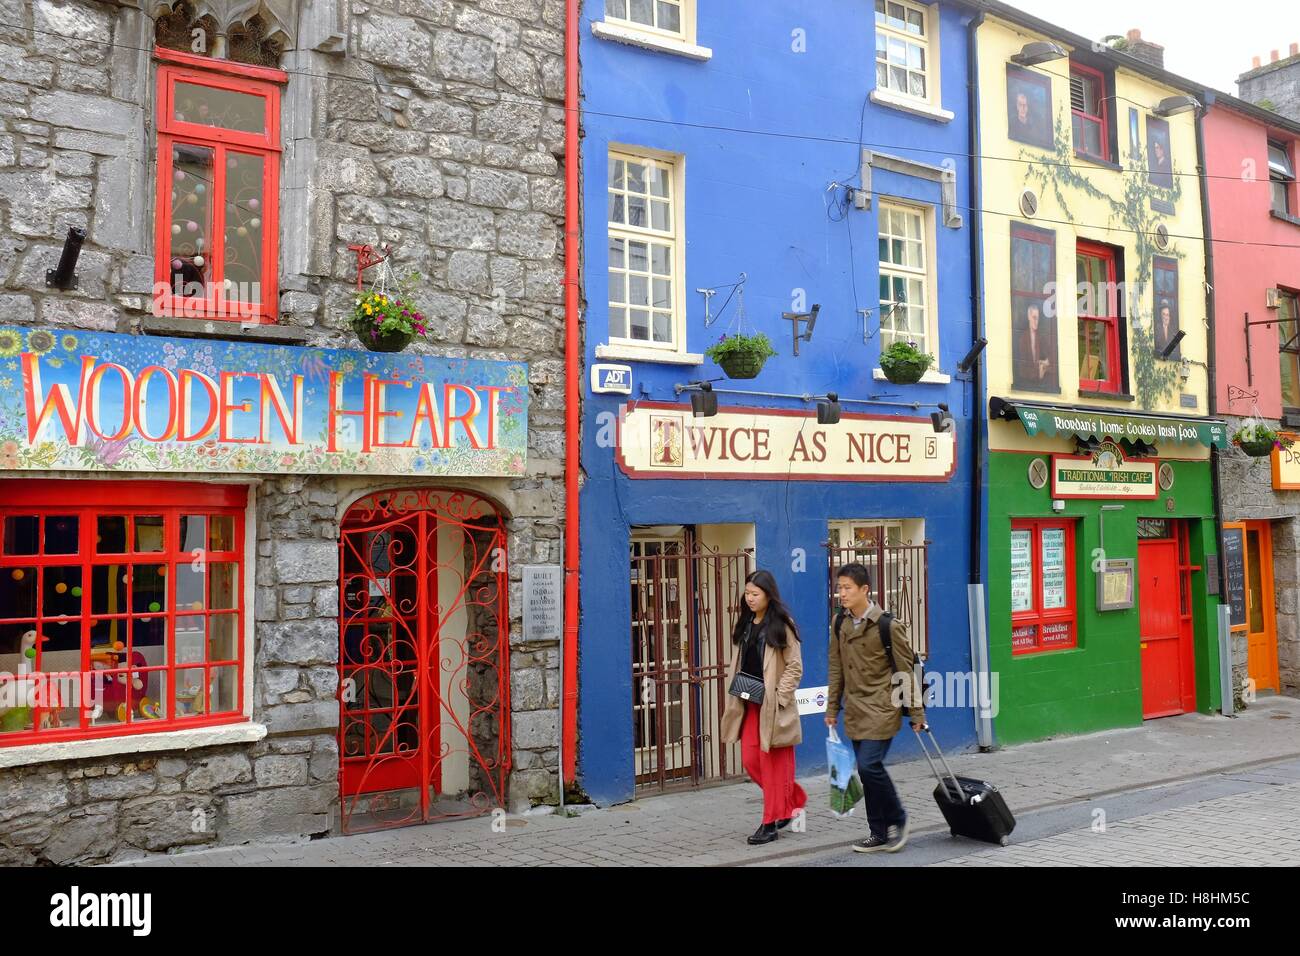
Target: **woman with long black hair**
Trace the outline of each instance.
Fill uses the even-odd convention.
[[[794,696],[803,672],[798,628],[782,599],[772,573],[759,569],[745,578],[744,605],[733,632],[733,654],[727,677],[729,691],[721,723],[722,740],[727,743],[742,741],[742,761],[747,772],[764,793],[764,816],[759,828],[747,839],[750,844],[765,844],[777,839],[778,833],[807,803],[807,794],[794,780],[795,760],[794,747],[802,741],[801,722]]]

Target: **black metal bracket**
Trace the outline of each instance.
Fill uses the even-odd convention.
[[[784,312],[782,317],[792,321],[793,341],[793,354],[797,357],[800,353],[800,340],[811,341],[817,318],[820,308],[820,304],[814,304],[811,311],[807,313]],[[801,333],[800,326],[801,321],[806,323],[806,328]]]

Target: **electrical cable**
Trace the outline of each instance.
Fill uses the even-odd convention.
[[[853,139],[696,123],[630,114],[600,111],[578,106],[577,111],[582,115],[676,126],[718,132],[735,133],[812,142],[853,145]],[[492,90],[468,95],[444,89],[437,92],[447,98],[474,105],[481,105],[484,100],[533,106],[540,105],[563,112],[568,109],[542,96],[515,96]],[[278,71],[290,76],[309,77],[334,82],[349,82],[372,86],[381,93],[393,90],[429,95],[428,91],[406,84],[382,82],[375,77],[367,78],[276,67]],[[972,153],[894,143],[863,143],[861,133],[856,143],[861,148],[882,149],[933,154],[956,158],[972,158]],[[137,47],[126,44],[88,41],[81,37],[0,21],[0,26],[72,40],[95,43],[135,52],[153,53],[157,47]],[[1076,168],[1077,164],[1041,159],[980,154],[973,157],[984,160],[1068,168]],[[1176,177],[1216,179],[1268,185],[1268,179],[1243,180],[1240,174],[1235,175],[1172,171],[1162,174]],[[42,53],[43,57],[72,65],[84,66],[83,61]],[[1125,175],[1150,175],[1148,170],[1122,168],[1109,171]],[[1151,107],[1118,95],[1107,99],[1123,99],[1150,112]],[[283,52],[302,52],[297,48],[286,48]],[[1053,76],[1062,76],[1051,71],[1043,70]],[[864,126],[866,101],[864,101],[863,121]]]

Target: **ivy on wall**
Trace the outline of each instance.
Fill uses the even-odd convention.
[[[1053,194],[1067,221],[1079,225],[1125,230],[1132,234],[1132,255],[1126,255],[1126,268],[1129,258],[1137,259],[1128,270],[1134,275],[1136,286],[1124,288],[1132,360],[1131,383],[1140,408],[1153,408],[1172,400],[1179,387],[1178,363],[1159,359],[1154,348],[1154,257],[1183,260],[1186,256],[1171,243],[1168,250],[1159,250],[1154,241],[1161,215],[1151,208],[1151,199],[1176,205],[1182,198],[1182,181],[1175,175],[1172,189],[1159,188],[1150,182],[1145,147],[1138,145],[1123,170],[1124,188],[1118,196],[1097,186],[1088,174],[1088,165],[1075,163],[1071,132],[1058,113],[1055,123],[1055,150],[1044,159],[1042,151],[1021,148],[1021,158],[1028,162],[1027,181],[1036,186],[1040,195]],[[1105,223],[1077,219],[1073,206],[1080,197],[1092,199],[1109,211]]]

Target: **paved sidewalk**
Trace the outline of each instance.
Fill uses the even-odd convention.
[[[567,818],[544,812],[506,819],[503,832],[494,832],[490,817],[293,844],[264,844],[157,856],[118,865],[169,866],[291,865],[306,866],[366,865],[491,866],[505,865],[616,866],[710,865],[771,863],[848,845],[866,833],[861,807],[851,818],[838,819],[829,814],[825,775],[801,780],[810,795],[807,833],[786,834],[766,847],[749,847],[744,841],[762,816],[759,789],[747,783],[653,797],[601,810],[593,809]],[[1017,746],[992,753],[950,757],[957,774],[985,778],[999,785],[1014,813],[1026,813],[1037,808],[1300,756],[1300,699],[1274,697],[1261,699],[1239,718],[1192,714],[1150,722],[1141,727]],[[946,828],[930,794],[935,784],[923,759],[890,766],[916,833]]]

